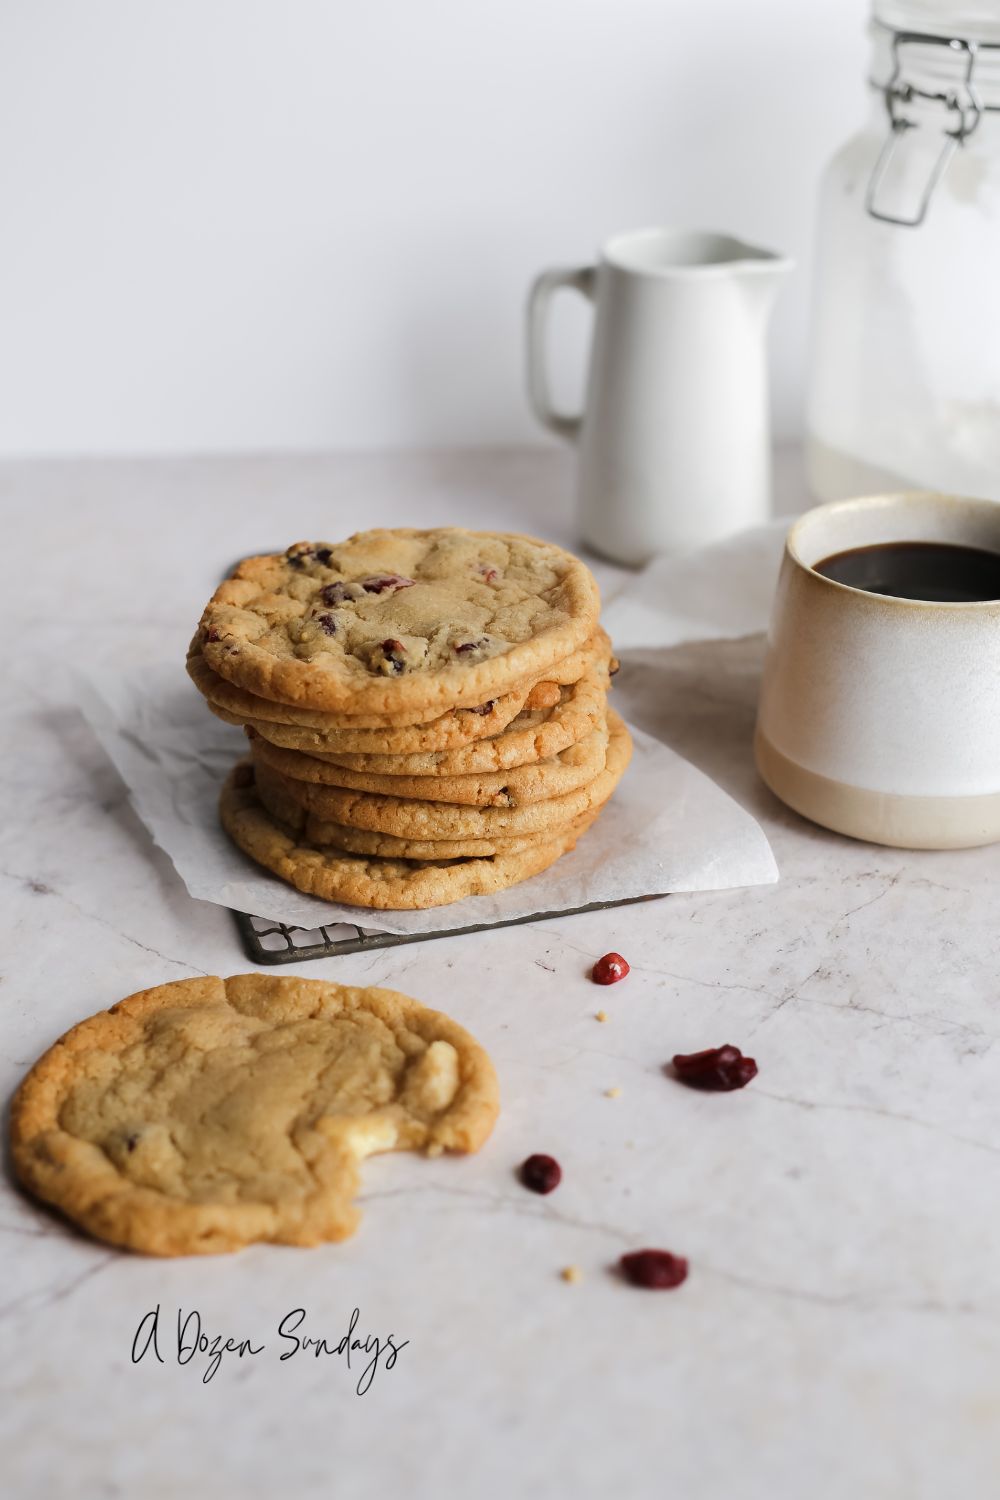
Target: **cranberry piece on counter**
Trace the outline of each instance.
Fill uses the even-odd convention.
[[[615,952],[609,952],[596,961],[593,967],[591,975],[593,982],[603,985],[608,985],[617,982],[627,976],[630,971],[630,965],[621,955]]]
[[[520,1173],[522,1184],[535,1193],[548,1194],[560,1184],[562,1173],[558,1163],[553,1157],[543,1154],[533,1154],[526,1159],[522,1165]]]
[[[708,1049],[692,1054],[678,1054],[673,1057],[672,1064],[675,1072],[680,1081],[691,1087],[707,1091],[729,1091],[742,1088],[756,1076],[758,1069],[754,1059],[743,1055],[738,1047],[729,1044],[716,1048]]]
[[[683,1283],[688,1273],[688,1260],[667,1251],[655,1249],[643,1249],[624,1254],[620,1257],[619,1266],[623,1275],[632,1285],[650,1289],[672,1289]]]

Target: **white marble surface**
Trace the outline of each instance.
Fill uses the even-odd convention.
[[[0,1449],[5,1496],[330,1496],[682,1496],[686,1500],[986,1500],[996,1494],[1000,1459],[1000,1079],[996,850],[931,855],[886,851],[823,835],[782,810],[756,782],[748,755],[759,645],[752,641],[632,655],[620,681],[625,703],[640,674],[662,683],[662,709],[644,721],[757,813],[771,837],[782,873],[780,885],[653,904],[303,966],[302,973],[394,985],[451,1011],[489,1047],[499,1069],[505,1106],[494,1138],[476,1159],[427,1162],[395,1154],[366,1165],[362,1230],[348,1243],[308,1252],[259,1246],[235,1257],[161,1262],[121,1255],[77,1236],[3,1182],[0,1209]],[[128,807],[120,783],[66,697],[71,664],[182,652],[203,599],[223,566],[246,550],[379,521],[520,526],[570,540],[568,464],[551,454],[12,466],[0,470],[5,546],[6,673],[2,842],[2,1088],[5,1099],[38,1053],[73,1022],[139,987],[189,974],[246,969],[225,911],[191,901]],[[339,1339],[357,1305],[360,1329],[411,1341],[361,1398],[342,1360],[299,1354],[279,1363],[278,1320],[302,1306],[311,1335]],[[704,1097],[681,1089],[661,1072],[671,1053],[725,1041],[756,1054],[761,1075],[743,1094]],[[691,1257],[690,1281],[675,1294],[637,1293],[607,1271],[624,1248],[661,1244]],[[178,1367],[169,1338],[177,1307],[200,1310],[207,1331],[267,1345],[257,1357],[229,1355],[206,1386],[203,1359]],[[534,1149],[560,1157],[565,1183],[550,1200],[527,1195],[512,1168]],[[129,1362],[136,1325],[159,1302],[165,1364]],[[599,991],[586,978],[593,957],[614,946],[634,965],[626,984]],[[584,1269],[581,1286],[558,1280],[567,1263]]]

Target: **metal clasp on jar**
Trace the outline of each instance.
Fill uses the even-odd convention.
[[[883,222],[906,227],[916,227],[924,222],[935,190],[946,170],[956,149],[968,139],[979,125],[985,107],[976,87],[974,76],[980,48],[976,42],[960,38],[945,38],[910,32],[894,32],[892,40],[893,69],[886,84],[872,83],[883,93],[890,122],[890,132],[874,166],[866,195],[866,209],[872,217]],[[948,115],[954,115],[954,125],[945,131],[942,146],[930,169],[914,216],[908,217],[880,209],[878,201],[899,146],[906,133],[918,127],[918,122],[904,112],[915,99],[943,104]],[[964,58],[964,74],[956,87],[939,90],[923,88],[903,79],[903,46],[914,45],[943,47]]]

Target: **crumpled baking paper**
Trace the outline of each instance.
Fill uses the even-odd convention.
[[[346,922],[370,932],[426,933],[662,893],[713,890],[773,882],[779,877],[770,846],[757,822],[710,779],[657,740],[634,729],[634,758],[611,802],[575,848],[548,870],[500,893],[473,897],[427,911],[383,912],[330,903],[298,892],[256,865],[230,842],[218,822],[217,803],[222,780],[247,747],[242,731],[217,720],[188,681],[182,663],[165,663],[134,672],[102,672],[80,682],[80,701],[87,720],[126,783],[135,809],[158,845],[167,853],[192,897],[308,929]]]
[[[786,536],[792,518],[785,518],[744,532],[687,555],[656,559],[619,589],[603,611],[602,622],[619,653],[632,647],[668,647],[692,641],[739,638],[766,630]]]

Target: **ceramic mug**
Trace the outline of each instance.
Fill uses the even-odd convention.
[[[876,843],[913,848],[960,848],[1000,840],[1000,601],[945,603],[884,596],[845,585],[818,574],[814,566],[837,552],[894,541],[947,542],[1000,553],[1000,503],[929,493],[907,493],[839,501],[811,510],[788,533],[771,620],[755,737],[756,764],[766,784],[794,810],[835,831]]]
[[[605,245],[598,265],[546,271],[533,283],[528,306],[528,393],[536,415],[552,432],[579,445],[578,490],[582,538],[597,551],[622,563],[639,564],[656,554],[696,548],[766,519],[770,508],[770,440],[765,332],[773,296],[791,261],[722,234],[650,229],[617,235]],[[584,413],[579,417],[555,411],[549,394],[545,353],[547,314],[553,294],[568,286],[594,301],[596,312]]]

